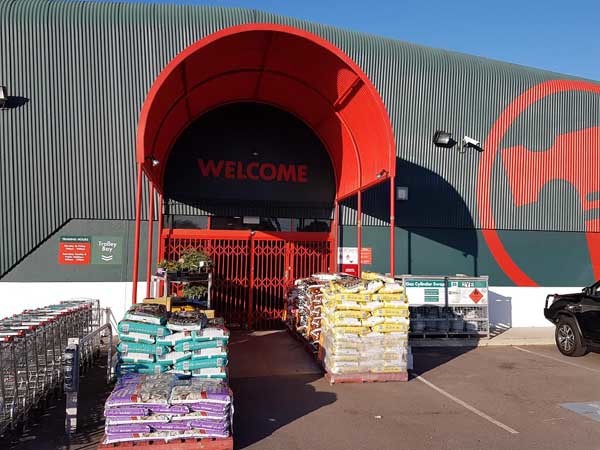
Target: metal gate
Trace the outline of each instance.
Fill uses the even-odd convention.
[[[316,272],[327,272],[333,269],[332,239],[329,233],[273,233],[241,231],[193,230],[165,230],[162,235],[160,252],[161,258],[176,260],[186,250],[190,248],[201,249],[209,253],[214,261],[211,302],[215,310],[223,316],[228,324],[233,326],[237,325],[251,329],[270,329],[283,327],[282,320],[284,309],[284,298],[286,289],[295,279],[309,276]]]

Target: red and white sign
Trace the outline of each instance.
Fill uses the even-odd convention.
[[[372,253],[372,248],[366,248],[362,247],[360,251],[360,256],[361,264],[370,265],[371,265],[373,260]]]
[[[358,269],[358,264],[342,264],[341,267],[341,272],[350,275],[357,277],[359,276]]]
[[[91,256],[91,239],[88,237],[70,237],[66,236],[61,238],[59,245],[58,263],[65,265],[86,265],[90,264]]]
[[[477,304],[484,296],[478,289],[474,289],[469,295],[469,296],[473,302]]]

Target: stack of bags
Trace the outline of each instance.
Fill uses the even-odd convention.
[[[149,374],[174,373],[181,377],[197,377],[210,379],[227,380],[228,347],[229,332],[224,326],[209,326],[206,316],[198,311],[186,311],[171,313],[167,320],[167,313],[163,305],[141,304],[132,306],[118,326],[120,342],[117,348],[119,352],[119,374],[134,373]]]
[[[147,375],[135,374],[128,374],[121,377],[107,400],[105,408],[106,423],[104,444],[122,442],[152,440],[167,440],[186,438],[226,438],[230,436],[233,412],[232,393],[224,382],[213,380],[202,380],[195,378],[183,380],[172,374]]]
[[[332,282],[328,288],[324,290],[324,301],[322,327],[325,370],[333,374],[356,373],[391,373],[406,372],[412,364],[411,352],[408,343],[409,315],[408,302],[403,287],[391,278],[371,273],[363,273],[363,279],[345,279]]]
[[[322,306],[323,294],[322,289],[327,286],[329,282],[348,277],[344,274],[337,274],[315,273],[311,277],[296,280],[293,288],[289,291],[287,305],[287,323],[290,329],[296,332],[313,345],[317,349],[319,345],[322,325]]]
[[[119,352],[118,375],[131,372],[145,374],[157,374],[165,372],[170,369],[170,364],[166,361],[158,362],[159,358],[164,358],[166,354],[170,352],[170,348],[164,345],[160,345],[156,342],[172,333],[165,325],[167,321],[167,311],[163,305],[145,304],[135,304],[129,309],[124,318],[118,325],[118,329],[120,342],[116,348]]]

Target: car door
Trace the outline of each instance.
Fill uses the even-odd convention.
[[[597,282],[584,292],[580,310],[577,315],[579,320],[582,331],[585,337],[590,338],[596,341],[600,342],[600,282]]]

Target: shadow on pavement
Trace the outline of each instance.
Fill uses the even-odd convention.
[[[337,397],[334,393],[317,391],[312,383],[322,378],[322,371],[305,349],[285,331],[273,332],[233,333],[230,344],[230,382],[234,395],[234,440],[236,449],[243,449],[268,437],[277,430],[292,422],[336,401]]]
[[[0,441],[0,449],[23,450],[47,450],[66,449],[73,450],[96,449],[104,433],[104,418],[103,414],[105,401],[112,389],[112,385],[106,385],[106,354],[102,354],[94,367],[82,375],[78,403],[78,431],[69,441],[65,436],[65,400],[64,395],[54,400],[18,435]]]
[[[418,375],[422,375],[438,367],[442,366],[452,360],[477,348],[478,347],[473,346],[463,347],[429,347],[413,348],[413,369],[411,372],[411,379]]]

